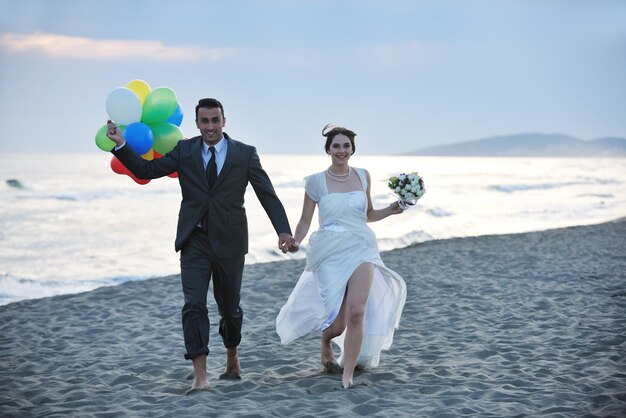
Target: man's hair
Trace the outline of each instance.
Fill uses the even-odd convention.
[[[217,99],[211,98],[202,98],[204,99],[200,99],[196,107],[195,112],[196,118],[197,120],[198,110],[201,108],[219,108],[221,111],[223,118],[224,116],[224,110],[222,105]]]

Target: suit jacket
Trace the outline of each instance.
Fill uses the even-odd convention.
[[[255,147],[234,140],[224,133],[224,139],[228,146],[224,164],[216,180],[213,190],[209,189],[208,182],[202,158],[202,138],[198,136],[187,140],[181,140],[171,151],[161,158],[150,160],[143,160],[128,144],[113,153],[135,176],[141,179],[152,179],[162,177],[177,171],[182,194],[175,244],[175,251],[181,250],[187,240],[204,215],[208,210],[208,233],[212,248],[218,257],[225,258],[241,257],[248,252],[248,228],[244,202],[244,196],[248,182],[252,185],[256,195],[271,221],[276,233],[291,233],[287,217],[283,206],[276,194],[270,179],[262,167]]]

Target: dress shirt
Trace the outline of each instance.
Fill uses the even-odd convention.
[[[221,138],[214,147],[215,149],[215,160],[217,167],[217,174],[219,175],[224,164],[227,152],[227,142],[223,136]],[[203,162],[205,170],[211,157],[211,153],[207,144],[203,140],[202,145],[202,154]]]

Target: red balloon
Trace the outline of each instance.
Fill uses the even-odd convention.
[[[163,156],[157,152],[153,150],[154,159],[160,158]],[[168,177],[173,178],[178,178],[178,174],[177,172],[171,173],[173,174],[168,175]]]
[[[127,175],[137,183],[141,185],[144,185],[150,182],[150,180],[139,179],[128,170],[121,162],[117,157],[113,156],[110,164],[112,171],[118,174],[123,175]]]

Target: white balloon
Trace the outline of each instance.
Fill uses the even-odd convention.
[[[107,97],[105,104],[106,111],[110,118],[112,120],[118,124],[127,125],[141,120],[142,110],[142,106],[141,101],[135,92],[125,87],[118,87],[111,91]]]

